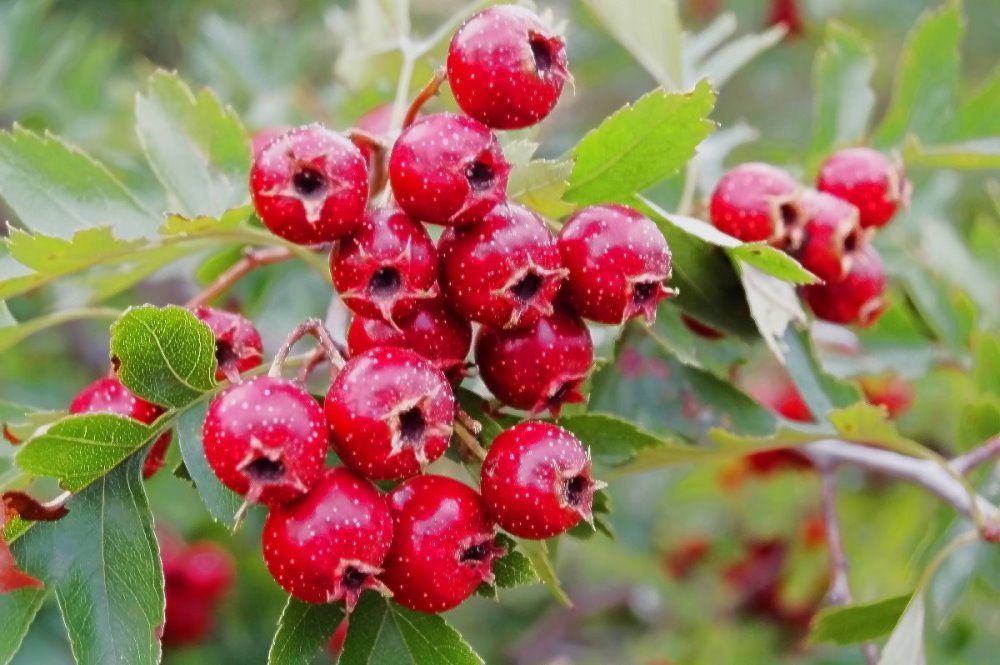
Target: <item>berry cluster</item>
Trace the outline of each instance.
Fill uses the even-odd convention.
[[[171,533],[159,530],[157,534],[163,567],[166,604],[166,612],[162,638],[164,643],[171,646],[186,646],[203,641],[213,629],[216,608],[231,586],[234,576],[234,568],[230,555],[224,550],[209,541],[187,544]]]

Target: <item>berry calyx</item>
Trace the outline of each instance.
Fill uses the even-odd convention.
[[[165,411],[162,407],[143,400],[127,389],[117,377],[106,377],[90,383],[76,395],[69,405],[69,414],[105,413],[123,416],[150,425]],[[142,471],[143,477],[148,479],[162,467],[166,453],[173,435],[168,431],[160,436],[153,444],[145,458]]]
[[[457,225],[477,221],[504,199],[510,167],[495,136],[486,126],[471,118],[451,113],[437,113],[418,119],[400,135],[394,144],[389,158],[389,179],[394,196],[400,207],[417,221],[446,225]]]
[[[205,306],[198,306],[192,310],[195,316],[210,328],[215,338],[216,348],[215,356],[217,361],[216,380],[221,381],[225,379],[235,382],[239,380],[240,374],[260,365],[262,361],[263,344],[260,334],[251,321],[239,314]]]
[[[327,447],[326,428],[322,410],[313,397],[298,383],[277,377],[257,376],[232,386],[221,392],[210,405],[203,427],[204,450],[207,460],[221,482],[251,503],[257,502],[274,505],[293,500],[305,494],[316,482],[322,473]]]
[[[542,219],[526,208],[513,202],[507,202],[496,207],[477,223],[445,230],[439,241],[440,268],[439,275],[441,288],[450,306],[459,314],[469,320],[498,328],[510,328],[527,326],[553,311],[553,302],[566,271],[562,266],[556,241]]]
[[[564,295],[572,309],[585,318],[609,324],[620,324],[642,313],[650,323],[655,320],[657,304],[676,293],[663,284],[671,276],[671,256],[666,240],[653,221],[632,208],[621,205],[599,205],[581,209],[571,216],[559,234],[558,244],[563,264],[569,272],[565,285]]]
[[[792,233],[802,222],[799,185],[783,170],[768,164],[749,161],[730,170],[721,178],[712,195],[710,206],[710,215],[712,223],[723,232],[746,242],[762,241],[782,244],[788,234]]]
[[[370,318],[380,318],[395,327],[399,320],[415,312],[423,301],[436,295],[437,253],[433,242],[424,227],[399,210],[375,210],[366,215],[360,227],[333,251],[330,258],[331,272],[334,284],[345,304],[355,313]]]
[[[585,398],[579,388],[590,369],[593,359],[593,346],[588,329],[580,317],[557,310],[552,314],[523,329],[505,330],[483,327],[477,337],[474,355],[483,381],[496,398],[507,405],[537,414],[547,410],[558,416],[563,404],[583,402]]]
[[[830,156],[821,166],[817,179],[817,188],[852,204],[859,209],[861,226],[867,228],[880,228],[890,221],[900,206],[909,205],[911,186],[905,175],[902,164],[898,159],[891,160],[881,153],[870,148],[858,147],[841,150]]]
[[[866,245],[856,252],[848,272],[842,281],[810,285],[801,288],[801,294],[817,318],[834,323],[855,325],[866,327],[874,323],[882,313],[888,304],[884,294],[886,286],[886,273],[880,256],[872,246]]]
[[[857,209],[849,203],[825,193],[810,190],[803,193],[802,199],[805,221],[801,227],[801,235],[794,255],[804,267],[825,282],[837,282],[844,278],[850,270],[854,255],[866,241],[866,236],[859,223]]]
[[[517,129],[535,124],[547,116],[556,105],[565,83],[570,78],[564,40],[528,9],[512,5],[500,5],[485,10],[468,19],[455,34],[449,48],[447,63],[448,79],[456,100],[465,113],[491,127],[502,129]]]
[[[427,475],[412,478],[402,483],[387,496],[394,526],[392,546],[386,559],[381,579],[392,592],[394,601],[413,610],[424,612],[442,612],[454,608],[474,593],[480,584],[493,582],[492,564],[505,550],[494,543],[496,530],[478,493],[461,482],[443,476]]]
[[[368,196],[368,176],[366,163],[360,151],[348,139],[316,123],[294,129],[268,143],[254,159],[250,175],[251,195],[258,214],[269,230],[290,242],[307,245],[329,242],[344,237],[356,228],[363,215]]]
[[[389,549],[392,538],[392,520],[385,499],[372,484],[343,468],[333,468],[327,470],[308,494],[296,501],[272,507],[265,521],[263,532],[263,550],[265,562],[274,579],[288,592],[302,601],[316,603],[344,602],[349,613],[365,590],[374,589],[384,593],[386,588],[377,578]]]
[[[452,389],[443,373],[419,355],[406,349],[379,346],[350,359],[337,375],[327,394],[324,407],[332,446],[346,466],[367,478],[381,480],[399,479],[420,473],[424,467],[444,454],[452,433],[455,405]]]
[[[548,423],[527,421],[506,430],[493,441],[481,470],[481,493],[490,513],[502,528],[515,536],[540,540],[560,534],[582,521],[592,522],[592,503],[594,493],[606,485],[592,478],[590,458],[578,439],[566,429]]]

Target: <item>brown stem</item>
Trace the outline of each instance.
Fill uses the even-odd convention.
[[[415,121],[424,105],[432,98],[436,95],[443,83],[447,78],[446,70],[443,68],[438,68],[428,82],[417,94],[407,111],[402,124],[402,129],[406,129]]]
[[[465,452],[481,461],[485,460],[487,453],[486,449],[482,446],[475,435],[459,420],[457,420],[454,427],[454,431],[464,451]]]
[[[475,436],[478,436],[482,431],[482,425],[466,412],[462,407],[457,405],[456,408],[456,420],[466,429]]]
[[[966,475],[977,467],[987,462],[996,457],[1000,457],[1000,436],[998,436],[964,454],[953,459],[950,463],[954,470],[963,475]]]
[[[323,352],[330,364],[331,378],[344,366],[345,362],[329,332],[319,319],[311,318],[303,322],[291,331],[275,356],[268,374],[272,376],[280,376],[286,359],[292,347],[306,335],[311,335],[316,338],[320,348]]]
[[[259,249],[245,248],[243,257],[220,275],[202,291],[190,300],[185,306],[191,308],[207,304],[225,292],[246,275],[261,266],[282,262],[294,257],[293,251],[279,246]]]

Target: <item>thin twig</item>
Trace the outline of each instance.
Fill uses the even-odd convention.
[[[442,84],[447,78],[447,74],[445,69],[442,67],[436,70],[431,78],[428,82],[417,94],[411,103],[402,121],[402,129],[408,128],[416,119],[425,104],[437,94]]]
[[[311,353],[299,371],[296,379],[301,383],[306,383],[312,371],[326,359],[326,351],[321,347],[317,346]]]
[[[220,275],[209,285],[186,304],[188,308],[203,305],[210,302],[225,292],[246,275],[259,267],[289,260],[294,257],[294,253],[289,249],[281,247],[269,247],[260,249],[245,248],[243,257]]]
[[[456,406],[456,420],[472,434],[478,437],[482,430],[482,424],[477,421],[460,406]]]
[[[996,457],[1000,457],[1000,436],[998,436],[964,454],[953,459],[950,463],[951,467],[960,474],[965,475],[969,473],[980,465],[985,463]]]
[[[488,452],[482,446],[475,435],[465,427],[461,421],[456,421],[454,427],[454,431],[465,451],[481,461],[485,460]]]
[[[331,378],[344,366],[345,362],[329,332],[320,319],[312,318],[301,323],[292,330],[276,354],[268,372],[268,376],[281,376],[285,361],[292,347],[306,335],[314,336],[330,364]]]

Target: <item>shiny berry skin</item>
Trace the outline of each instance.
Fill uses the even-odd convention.
[[[456,100],[465,113],[491,127],[501,129],[516,129],[534,125],[547,116],[557,103],[565,83],[570,77],[564,40],[550,29],[530,10],[512,5],[500,5],[485,10],[468,19],[456,33],[450,45],[447,60],[448,79]]]
[[[574,311],[587,319],[610,324],[620,324],[642,313],[650,323],[655,320],[657,303],[675,293],[662,283],[671,276],[671,256],[666,240],[653,221],[631,208],[621,205],[599,205],[580,209],[569,218],[559,234],[558,245],[563,264],[569,271],[563,294]]]
[[[481,470],[481,493],[490,513],[501,528],[518,537],[537,539],[549,538],[560,534],[582,521],[592,521],[592,503],[594,493],[606,485],[592,478],[590,458],[579,440],[568,431],[555,425],[534,421],[526,421],[518,424],[499,435],[491,445]]]
[[[94,381],[79,392],[69,405],[69,414],[105,413],[124,416],[148,425],[153,423],[164,411],[162,407],[145,401],[132,393],[115,377],[108,377]],[[173,435],[168,431],[159,437],[152,446],[144,461],[142,473],[144,478],[149,478],[162,467],[166,453]]]
[[[886,273],[880,256],[872,246],[866,245],[855,253],[848,273],[841,282],[809,285],[801,288],[801,294],[817,318],[834,323],[867,327],[875,322],[888,304],[884,294],[886,286]]]
[[[367,478],[378,480],[400,479],[419,473],[423,467],[443,455],[451,437],[455,407],[451,386],[443,373],[416,353],[402,348],[377,347],[350,359],[337,375],[327,394],[324,407],[332,446],[345,465]]]
[[[204,450],[209,464],[222,483],[251,503],[258,502],[273,506],[302,496],[316,483],[322,472],[327,449],[326,428],[322,410],[313,397],[298,383],[277,377],[257,376],[233,385],[221,392],[210,405],[203,427]]]
[[[800,228],[801,232],[794,255],[804,267],[825,282],[836,282],[844,278],[850,269],[854,254],[867,239],[858,221],[858,211],[853,205],[830,195],[810,190],[803,193],[802,200],[805,221]]]
[[[415,312],[423,301],[436,295],[437,251],[432,240],[424,227],[399,210],[375,210],[366,215],[360,228],[340,243],[331,254],[330,263],[334,284],[344,302],[354,313],[371,318],[379,318],[394,325],[401,319]]]
[[[384,585],[376,578],[388,553],[392,537],[392,519],[384,496],[369,482],[340,467],[327,470],[307,495],[293,502],[272,507],[265,521],[263,531],[263,550],[265,562],[274,579],[288,592],[302,601],[313,603],[329,603],[343,600],[349,613],[365,589],[385,590]]]
[[[486,126],[468,117],[449,113],[437,113],[419,119],[402,132],[394,144],[389,158],[389,179],[397,204],[417,221],[446,225],[457,225],[477,221],[504,199],[510,167],[495,136]]]
[[[278,126],[259,130],[252,136],[251,143],[251,152],[254,158],[255,158],[272,142],[292,129],[291,127],[285,126]]]
[[[399,323],[399,328],[395,329],[384,321],[356,316],[352,319],[347,332],[348,349],[352,357],[376,347],[394,347],[408,349],[417,353],[429,361],[453,381],[461,379],[465,374],[465,361],[472,345],[472,327],[466,320],[453,313],[439,298],[421,304],[416,313]]]
[[[269,143],[254,159],[250,175],[251,195],[258,214],[270,231],[290,242],[307,245],[330,242],[350,234],[360,223],[368,197],[368,174],[364,157],[354,144],[344,137],[318,124],[311,124],[294,129]]]
[[[493,582],[492,562],[503,554],[503,549],[494,543],[495,529],[479,494],[461,482],[442,476],[426,475],[412,478],[402,483],[389,494],[388,502],[394,525],[392,546],[380,578],[392,592],[394,601],[413,610],[424,612],[444,612],[457,606],[474,593],[480,584]]]
[[[721,231],[746,242],[763,241],[781,244],[787,232],[801,224],[800,188],[793,178],[782,169],[763,163],[752,162],[742,164],[730,170],[721,178],[712,195],[710,206],[711,221]]]
[[[904,173],[902,164],[897,160],[893,161],[877,151],[863,147],[843,149],[830,156],[821,167],[817,179],[817,189],[849,202],[859,209],[861,226],[867,228],[881,228],[890,221],[899,207],[908,205],[911,186]]]
[[[240,374],[261,365],[262,360],[263,344],[260,334],[251,321],[239,314],[205,306],[197,306],[192,311],[195,316],[210,328],[216,340],[217,380],[237,381]]]
[[[528,328],[513,330],[502,330],[483,327],[477,337],[474,356],[483,381],[496,398],[505,404],[537,414],[547,410],[557,417],[564,403],[576,403],[586,401],[579,389],[593,363],[593,346],[588,329],[580,317],[557,310],[552,315],[543,318]]]
[[[439,241],[438,249],[440,257],[439,280],[442,291],[452,309],[468,320],[499,328],[525,327],[553,311],[553,302],[566,272],[561,265],[559,251],[555,239],[542,219],[526,208],[511,201],[496,207],[477,223],[445,230]]]

